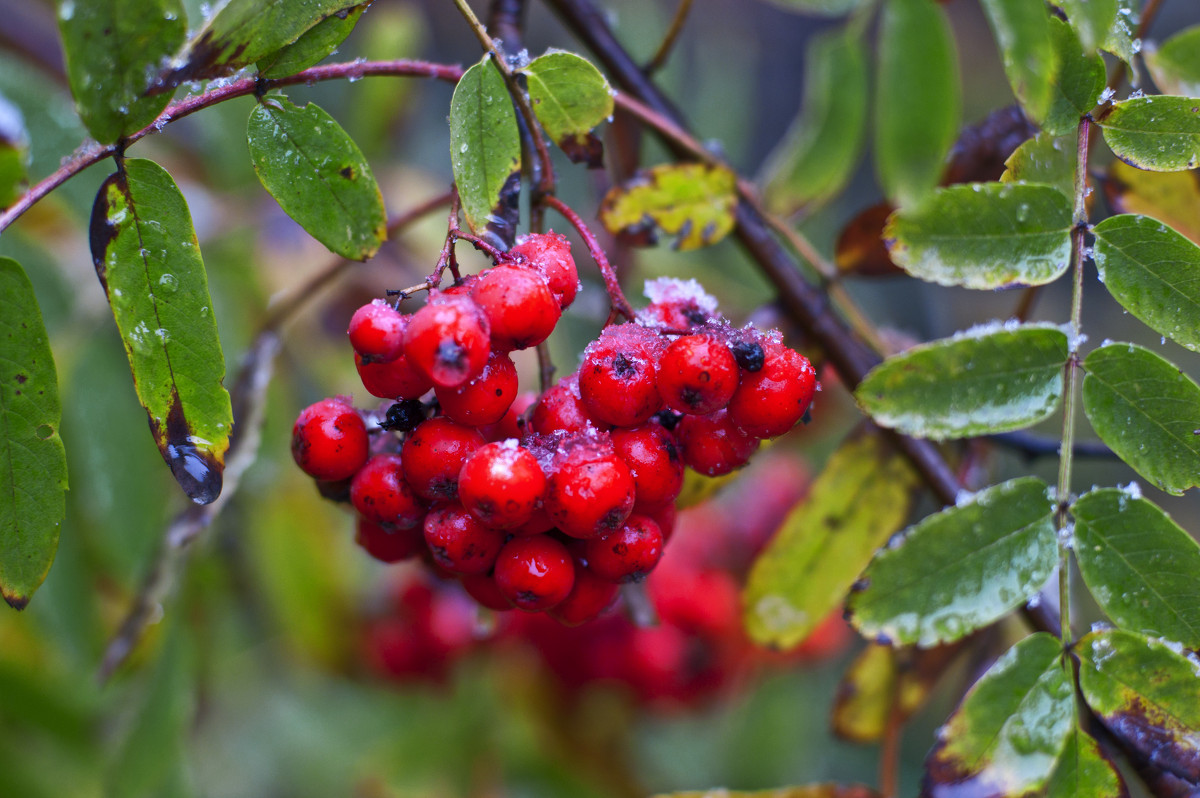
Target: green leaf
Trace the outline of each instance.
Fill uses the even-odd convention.
[[[899,207],[908,207],[924,197],[938,182],[948,153],[959,132],[961,104],[957,56],[949,24],[940,6],[932,0],[888,0],[883,9],[879,37],[874,116],[876,169],[885,194]]]
[[[1176,171],[1194,169],[1200,161],[1200,98],[1158,95],[1133,98],[1116,103],[1096,120],[1102,129],[1106,143],[1119,158],[1138,168],[1154,171]]]
[[[754,563],[744,593],[745,623],[748,634],[760,644],[789,648],[800,643],[838,606],[877,548],[905,522],[916,482],[915,474],[901,457],[889,451],[879,436],[866,436],[846,443],[832,455],[804,502],[789,515],[781,529]]]
[[[380,191],[368,164],[355,143],[330,115],[314,103],[299,108],[284,97],[275,95],[264,99],[251,114],[248,125],[249,148],[255,171],[261,183],[287,213],[311,235],[335,253],[352,260],[366,260],[376,252],[386,236],[386,216]]]
[[[1044,788],[1073,728],[1074,706],[1072,683],[1063,667],[1060,641],[1047,633],[1038,633],[1025,638],[998,659],[965,696],[962,703],[938,733],[937,741],[926,762],[927,774],[922,795],[940,798],[955,795],[1022,796]]]
[[[936,190],[917,206],[895,212],[885,227],[884,236],[894,261],[912,275],[935,283],[990,290],[1015,284],[1038,285],[1053,281],[1067,269],[1070,255],[1071,203],[1059,190],[1047,185],[979,183],[956,185]]]
[[[1047,485],[1035,477],[1024,477],[996,485],[928,517],[908,529],[876,554],[846,605],[850,621],[864,636],[894,645],[929,645],[953,641],[998,619],[1033,595],[1052,573],[1057,561],[1057,541],[1052,519],[1054,505]]]
[[[8,101],[4,96],[0,94],[0,210],[9,206],[24,192],[27,182],[27,165],[29,161],[29,138],[20,109]]]
[[[937,439],[968,437],[1024,428],[1050,416],[1058,405],[1062,395],[1062,369],[1068,357],[1068,337],[1058,328],[1039,326],[1019,326],[1015,322],[1008,325],[977,328],[954,337],[921,345],[888,359],[868,373],[854,393],[861,407],[878,423],[909,435]]]
[[[280,78],[295,74],[319,62],[334,52],[353,30],[369,3],[362,3],[352,8],[341,10],[323,19],[290,44],[259,59],[256,65],[261,76],[268,78]]]
[[[862,6],[865,0],[767,0],[772,4],[785,9],[794,11],[798,13],[825,16],[840,16]]]
[[[60,524],[64,517],[67,476],[65,453],[59,433],[62,412],[58,394],[57,372],[32,285],[20,265],[10,258],[0,258],[0,397],[0,496],[6,497],[0,504],[0,591],[9,605],[22,610],[48,573],[57,548]]]
[[[1113,451],[1142,476],[1165,492],[1177,494],[1200,483],[1200,435],[1194,431],[1200,428],[1200,388],[1174,365],[1145,348],[1123,343],[1104,346],[1090,353],[1084,362],[1085,375],[1082,392],[1084,410],[1097,434]]]
[[[591,130],[612,116],[614,105],[612,90],[604,76],[588,60],[570,52],[551,51],[533,60],[519,71],[526,76],[529,96],[536,116],[546,132],[571,160],[597,167],[601,165],[601,148],[599,140],[591,135]]]
[[[1053,99],[1052,84],[1056,79],[1059,66],[1055,47],[1048,33],[1048,15],[1042,0],[982,0],[982,5],[996,37],[1002,56],[1006,73],[1015,96],[1031,118],[1038,122],[1044,118]]]
[[[1128,490],[1100,489],[1089,492],[1075,502],[1072,511],[1075,521],[1075,551],[1080,570],[1089,589],[1106,615],[1122,628],[1179,642],[1192,649],[1200,648],[1200,545],[1153,503]]]
[[[1024,142],[1009,157],[1005,163],[1007,168],[1001,177],[1002,183],[1041,183],[1050,185],[1069,198],[1073,197],[1077,158],[1076,139],[1075,135],[1058,137],[1044,132]]]
[[[1135,35],[1139,19],[1139,10],[1141,3],[1137,0],[1116,0],[1117,11],[1100,47],[1124,61],[1130,68],[1132,84],[1137,85],[1139,81],[1137,63],[1134,57],[1139,50],[1140,43],[1135,47]],[[1101,6],[1106,6],[1112,0],[1105,0]],[[1092,0],[1083,0],[1084,3]]]
[[[362,4],[362,0],[229,0],[206,23],[187,45],[182,64],[162,79],[165,85],[176,86],[183,82],[208,79],[230,74],[245,66],[251,65],[297,40],[306,32],[328,17],[347,13]]]
[[[157,78],[161,62],[179,49],[186,37],[187,22],[182,2],[177,0],[60,0],[58,15],[70,86],[82,119],[90,134],[102,144],[111,144],[122,136],[141,129],[154,120],[172,98],[170,91],[144,96],[151,83]]]
[[[225,368],[203,264],[187,204],[170,175],[151,160],[130,159],[100,186],[92,212],[90,240],[95,271],[104,287],[128,356],[139,400],[147,412],[153,434],[161,454],[185,493],[194,501],[205,505],[219,496],[224,462],[233,420],[229,395],[222,385]]]
[[[1200,351],[1200,247],[1158,220],[1145,216],[1119,215],[1108,218],[1094,228],[1095,241],[1094,256],[1101,280],[1122,306],[1157,332],[1194,351]]]
[[[602,201],[599,218],[610,232],[641,236],[653,231],[646,229],[652,225],[675,237],[674,246],[682,252],[714,244],[731,232],[735,225],[734,212],[737,204],[736,177],[731,171],[723,167],[697,163],[663,164],[640,172],[631,181],[611,189]]]
[[[520,180],[521,154],[518,125],[510,96],[502,75],[491,59],[486,58],[467,70],[456,86],[450,108],[450,149],[453,172],[466,221],[476,234],[482,234],[494,217],[508,217],[507,207],[515,202]]]
[[[1114,25],[1118,7],[1117,0],[1058,0],[1057,4],[1066,14],[1069,22],[1076,31],[1081,42],[1088,52],[1094,52],[1107,38]]]
[[[1169,38],[1156,49],[1147,48],[1144,56],[1147,67],[1155,83],[1163,93],[1173,95],[1200,96],[1200,24],[1186,29]]]
[[[1080,662],[1079,683],[1087,703],[1122,745],[1138,753],[1154,766],[1192,783],[1200,781],[1200,668],[1194,660],[1183,655],[1174,644],[1151,640],[1128,631],[1110,630],[1090,633],[1073,648]]]
[[[765,197],[772,211],[788,215],[807,204],[826,200],[843,189],[857,167],[865,130],[868,91],[867,58],[857,30],[845,29],[818,36],[808,47],[804,70],[804,105],[779,147],[770,157],[766,171],[770,177],[765,187]]]
[[[1129,795],[1124,781],[1116,769],[1104,754],[1095,740],[1076,726],[1069,737],[1053,773],[1047,783],[1046,798],[1125,798]]]
[[[759,790],[741,791],[719,790],[715,794],[713,790],[660,793],[652,798],[879,798],[879,793],[866,786],[854,784],[847,785],[832,783],[821,783],[808,785]]]
[[[1082,116],[1088,113],[1096,106],[1099,96],[1105,87],[1106,71],[1103,60],[1094,50],[1085,51],[1072,27],[1056,18],[1048,17],[1049,32],[1059,66],[1058,74],[1052,82],[1052,98],[1047,112],[1041,124],[1044,130],[1055,135],[1075,135]]]

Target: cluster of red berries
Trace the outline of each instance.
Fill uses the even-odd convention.
[[[674,522],[674,502],[682,487],[684,465],[706,475],[724,474],[745,464],[763,439],[786,433],[805,415],[817,385],[810,361],[784,345],[777,334],[734,328],[718,315],[715,301],[692,281],[660,280],[647,287],[651,303],[636,322],[608,326],[586,350],[580,368],[535,400],[518,401],[518,374],[508,353],[544,342],[579,289],[578,275],[566,238],[553,234],[526,236],[493,268],[431,293],[425,305],[409,316],[378,299],[356,311],[348,330],[362,383],[373,396],[394,401],[369,433],[364,416],[343,399],[326,399],[302,410],[293,430],[292,453],[301,468],[321,482],[326,496],[347,498],[359,514],[357,542],[377,559],[393,562],[421,554],[438,570],[454,575],[477,602],[490,609],[544,610],[565,624],[579,624],[596,616],[613,602],[619,583],[640,580],[657,565]]]

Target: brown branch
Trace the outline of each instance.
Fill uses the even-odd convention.
[[[649,76],[664,66],[669,55],[683,28],[692,5],[692,0],[680,0],[670,26],[656,53],[646,65],[643,70]]]

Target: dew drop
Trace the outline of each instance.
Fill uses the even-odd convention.
[[[179,280],[173,274],[165,273],[160,276],[158,283],[161,290],[165,293],[171,294],[176,292],[179,287]]]

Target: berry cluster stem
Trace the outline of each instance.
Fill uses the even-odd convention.
[[[624,295],[614,270],[594,234],[578,214],[571,208],[553,195],[542,196],[542,202],[552,208],[565,218],[576,230],[584,242],[602,274],[611,303],[613,314],[619,314],[631,321],[635,319],[635,313]]]

